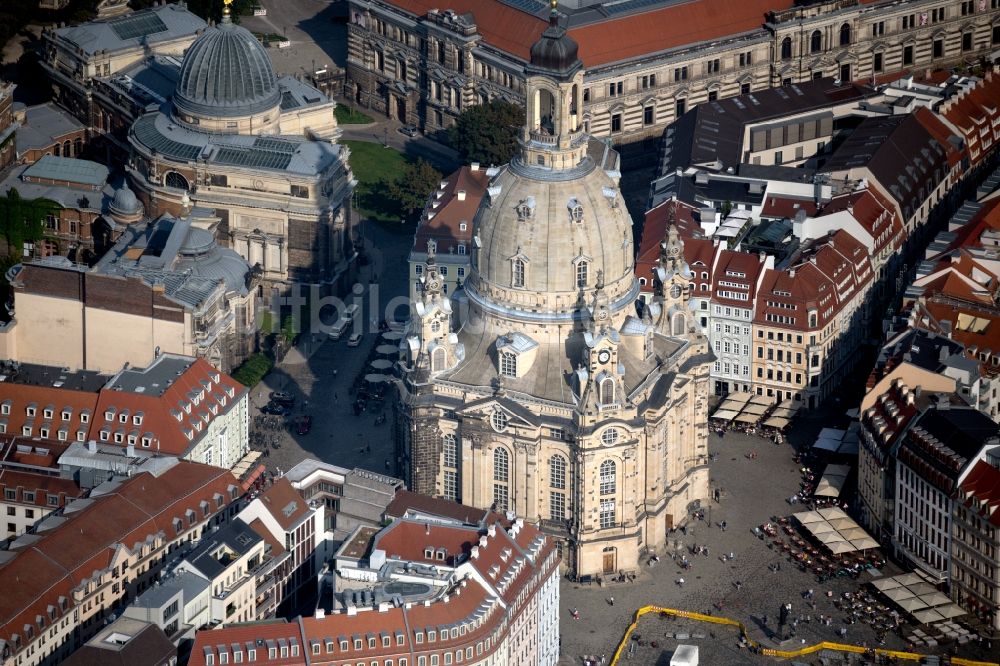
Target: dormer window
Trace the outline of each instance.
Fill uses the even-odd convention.
[[[506,377],[517,377],[517,357],[514,352],[506,351],[502,351],[499,353],[500,369],[500,375]]]
[[[124,410],[120,413],[119,418],[119,422],[124,424],[129,422],[128,421],[129,416],[129,412],[128,410]]]
[[[113,421],[115,417],[116,411],[114,408],[110,408],[105,411],[105,421]]]
[[[26,415],[29,417],[35,417],[37,410],[35,403],[32,403],[26,407]]]
[[[575,271],[576,277],[576,288],[585,288],[588,283],[588,261],[582,260],[577,262]]]
[[[72,418],[72,410],[69,408],[65,408],[61,413],[61,419],[66,422]]]
[[[80,421],[85,424],[89,422],[90,414],[89,410],[82,410],[80,416]]]
[[[567,206],[571,222],[580,223],[584,220],[584,211],[582,206],[578,200],[574,197],[567,202]]]
[[[114,439],[115,443],[123,443],[124,439],[124,433],[121,431],[117,431],[114,435]]]
[[[100,441],[109,441],[110,437],[110,430],[106,428],[102,428],[99,433]]]
[[[143,417],[143,412],[138,412],[133,416],[132,421],[133,425],[139,426],[142,425]]]
[[[0,414],[5,415],[10,415],[11,411],[12,402],[10,400],[6,400],[2,403],[0,403]]]
[[[46,407],[43,411],[43,417],[48,420],[53,418],[54,414],[54,407]]]
[[[525,284],[525,263],[523,259],[517,258],[512,260],[511,269],[512,276],[511,281],[512,288],[524,288]]]

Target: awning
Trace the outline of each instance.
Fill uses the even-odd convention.
[[[756,404],[752,402],[745,406],[742,413],[749,414],[757,415],[759,416],[764,414],[768,410],[768,406],[764,405]]]
[[[838,530],[844,539],[852,542],[867,538],[869,536],[866,531],[855,524],[855,526],[844,529]]]
[[[856,550],[849,542],[843,541],[836,541],[825,545],[834,554],[839,554],[848,552],[852,552]]]
[[[885,592],[889,590],[897,588],[901,585],[895,577],[891,577],[889,578],[883,578],[872,581],[870,583],[873,587],[880,591]]]
[[[955,604],[950,604],[934,608],[934,611],[941,615],[943,618],[948,619],[961,616],[967,614],[967,611]]]
[[[879,543],[874,539],[869,536],[856,540],[851,541],[852,545],[858,550],[867,550],[879,547]]]
[[[819,434],[818,439],[834,439],[838,441],[841,441],[846,433],[846,430],[824,427]]]
[[[804,525],[812,523],[822,522],[824,519],[817,511],[807,511],[798,513],[792,515],[799,523]]]
[[[727,422],[733,420],[737,416],[737,412],[731,410],[725,409],[720,409],[713,414],[710,418],[712,419],[723,420]]]
[[[813,535],[818,537],[820,535],[830,533],[836,533],[835,528],[827,521],[821,519],[820,521],[805,526]]]
[[[777,416],[770,416],[764,423],[765,426],[779,429],[783,429],[788,426],[790,422],[788,418],[781,417]]]
[[[841,441],[838,439],[823,438],[816,441],[813,446],[814,449],[826,450],[835,452],[841,447]]]
[[[893,601],[899,602],[905,599],[912,598],[915,596],[909,589],[904,586],[884,591],[885,596]]]
[[[914,619],[923,624],[930,624],[942,621],[945,619],[940,613],[933,609],[927,609],[912,613]]]
[[[403,338],[403,333],[399,331],[388,331],[383,333],[382,334],[382,338],[386,340],[393,341],[397,341]]]
[[[725,400],[719,405],[719,410],[724,410],[733,411],[739,413],[742,409],[745,403],[741,401],[731,400]]]
[[[391,378],[385,375],[376,373],[368,374],[363,378],[368,382],[377,384],[382,383],[387,381]]]
[[[757,395],[753,395],[750,400],[750,404],[761,405],[769,407],[774,404],[775,400],[772,396]]]
[[[798,412],[795,410],[779,407],[774,410],[771,415],[776,417],[780,417],[790,419]]]
[[[951,603],[951,599],[946,595],[938,591],[932,593],[920,596],[920,599],[925,602],[928,607],[936,607],[945,605]]]
[[[757,415],[747,414],[746,413],[738,415],[735,419],[737,422],[748,423],[755,423],[761,418]]]
[[[384,370],[388,369],[392,367],[392,362],[386,359],[377,359],[370,362],[370,367],[377,370]]]
[[[912,612],[928,607],[919,597],[909,597],[896,602],[900,608],[908,612]]]
[[[241,483],[242,490],[245,492],[265,473],[266,469],[265,465],[259,464]]]
[[[375,350],[377,354],[384,355],[393,355],[399,352],[399,348],[393,345],[383,344],[379,344]]]
[[[828,520],[832,520],[838,518],[848,518],[847,514],[840,508],[835,506],[833,507],[828,507],[817,510],[817,513]]]
[[[824,497],[838,497],[842,491],[847,476],[851,467],[844,465],[828,465],[814,493],[815,496]]]

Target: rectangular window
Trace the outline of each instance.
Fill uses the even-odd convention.
[[[686,99],[678,99],[675,103],[675,117],[679,118],[679,117],[683,116],[686,111]]]
[[[711,102],[717,101],[718,95],[718,91],[716,90],[710,90],[708,93],[708,101]]]
[[[504,512],[508,509],[509,493],[508,488],[506,484],[494,484],[494,495],[493,499],[498,511]]]
[[[913,65],[913,46],[905,46],[903,50],[903,65]]]
[[[939,58],[943,57],[944,53],[944,43],[942,39],[938,39],[933,42],[933,58]]]
[[[710,75],[719,73],[720,69],[720,59],[714,59],[706,62],[705,69],[706,69],[706,73]]]
[[[875,72],[883,72],[883,53],[875,53],[873,59],[873,67]]]
[[[655,108],[652,106],[646,106],[643,111],[643,119],[644,125],[651,125],[655,123]]]
[[[604,499],[600,501],[600,527],[603,529],[614,527],[616,523],[616,516],[615,499]]]
[[[687,80],[688,76],[688,70],[687,66],[682,66],[684,67],[675,68],[674,73],[674,80],[677,81]]]
[[[444,470],[443,481],[444,485],[443,490],[443,495],[445,499],[457,501],[458,497],[457,492],[457,472],[452,470]]]
[[[309,198],[309,189],[307,186],[291,185],[291,196],[299,198]]]
[[[611,132],[614,133],[621,132],[622,128],[622,118],[621,114],[613,114],[611,118]]]
[[[623,82],[619,81],[620,82],[613,82],[609,83],[608,92],[609,90],[609,97],[615,97],[619,96],[623,94]]]
[[[962,34],[962,51],[969,51],[973,49],[973,35],[970,31]]]
[[[741,84],[740,93],[743,94],[749,94],[751,91],[751,84],[748,82]]]
[[[561,521],[565,519],[566,511],[565,498],[565,494],[561,492],[550,492],[550,519],[556,521]]]

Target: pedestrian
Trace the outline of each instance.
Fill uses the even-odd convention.
[[[608,598],[608,602],[610,606],[614,606],[614,598],[615,597],[611,596]]]
[[[723,532],[725,532],[727,527],[727,523],[724,519],[721,523],[721,528]]]

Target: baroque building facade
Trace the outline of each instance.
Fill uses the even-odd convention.
[[[580,576],[637,569],[640,553],[662,551],[669,528],[681,524],[708,494],[707,444],[708,370],[712,356],[689,307],[692,273],[683,259],[683,244],[675,230],[662,244],[651,305],[637,310],[639,284],[633,273],[632,222],[619,192],[617,156],[603,143],[590,141],[582,123],[584,73],[576,46],[552,12],[549,26],[532,49],[526,82],[529,103],[518,155],[506,166],[489,169],[487,192],[474,216],[470,272],[462,291],[445,295],[434,252],[429,251],[410,329],[402,345],[401,409],[397,432],[413,490],[514,514],[535,523],[557,540],[567,567]]]
[[[625,143],[654,137],[692,106],[745,93],[831,76],[841,79],[871,81],[890,74],[975,63],[1000,47],[1000,2],[996,0],[820,0],[812,3],[787,0],[698,0],[688,3],[565,3],[572,37],[578,42],[586,72],[583,84],[582,125],[589,133]],[[544,30],[545,3],[453,0],[437,8],[419,0],[350,0],[347,72],[356,102],[432,132],[449,126],[464,108],[495,97],[524,104],[527,88],[523,71],[532,41]]]

